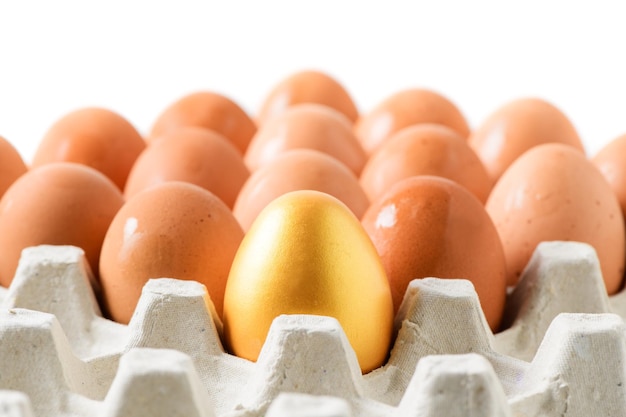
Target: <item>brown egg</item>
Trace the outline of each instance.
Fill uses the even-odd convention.
[[[416,278],[432,277],[445,278],[461,278],[470,280],[474,285],[487,320],[492,330],[498,329],[504,308],[506,288],[506,265],[502,246],[497,231],[480,201],[465,188],[452,181],[440,177],[428,176],[406,178],[391,188],[387,194],[372,204],[363,217],[362,224],[370,236],[380,255],[389,279],[396,312],[400,305],[410,281]]]
[[[200,186],[212,192],[232,209],[240,189],[250,174],[244,163],[242,156],[232,143],[220,134],[207,129],[195,127],[183,127],[169,131],[153,141],[149,147],[139,156],[130,173],[125,190],[125,197],[129,198],[146,188],[165,181],[184,181]]]
[[[103,173],[108,177],[122,190],[124,186],[129,172],[135,160],[145,147],[145,142],[135,127],[119,114],[103,108],[84,108],[72,112],[66,115],[53,124],[39,144],[32,162],[32,167],[36,167],[53,162],[75,162],[89,166]]]
[[[340,113],[330,108],[315,104],[303,104],[290,108],[261,127],[252,140],[245,155],[245,161],[250,170],[255,170],[267,163],[285,150],[300,148],[308,148],[317,150],[327,153],[342,162],[357,175],[361,172],[367,158],[358,140],[354,134],[350,122]]]
[[[22,175],[27,172],[27,167],[18,151],[4,138],[0,135],[0,198],[13,182],[17,180]]]
[[[485,207],[493,220],[503,242],[509,274],[508,285],[515,285],[538,244],[543,241],[580,241],[592,245],[597,252],[608,293],[613,295],[620,287],[624,270],[624,255],[626,249],[624,223],[619,204],[608,183],[583,153],[571,146],[560,144],[543,144],[530,149],[514,162],[504,173],[492,191]]]
[[[464,116],[454,103],[438,93],[423,89],[406,89],[391,95],[372,110],[361,117],[355,125],[355,131],[366,152],[370,155],[379,148],[388,137],[401,129],[411,125],[423,123],[433,123],[447,126],[456,131],[465,139],[469,134],[469,126]]]
[[[558,108],[544,100],[536,98],[521,98],[508,103],[498,109],[492,114],[470,135],[469,142],[483,162],[493,181],[497,180],[513,161],[530,148],[545,143],[563,143],[585,152],[577,132],[571,122]]]
[[[97,273],[101,246],[109,224],[123,203],[123,197],[120,190],[106,177],[98,171],[83,165],[74,163],[52,163],[31,170],[19,178],[6,192],[0,201],[0,284],[7,287],[12,281],[22,250],[27,247],[43,244],[64,245],[73,245],[82,248],[94,273]]]
[[[329,75],[319,71],[307,70],[292,74],[273,88],[266,98],[261,107],[257,120],[259,127],[272,118],[281,114],[290,106],[306,103],[316,103],[330,107],[342,113],[354,124],[358,116],[358,111],[350,95],[340,83]]]
[[[266,165],[253,173],[242,188],[234,206],[233,213],[244,229],[248,229],[261,210],[274,199],[290,191],[303,190],[313,190],[327,193],[342,201],[359,219],[369,206],[369,202],[356,177],[347,167],[335,159],[321,152],[309,149],[296,149],[282,153]]]
[[[624,217],[626,217],[626,133],[616,138],[599,151],[591,160],[594,165],[599,169],[617,197]]]
[[[218,93],[203,91],[186,95],[170,105],[159,115],[152,128],[149,141],[172,129],[184,126],[194,126],[210,129],[228,138],[243,155],[252,137],[256,131],[256,124],[239,105],[230,99]]]
[[[171,181],[159,184],[135,195],[120,209],[108,229],[102,248],[100,263],[100,277],[104,301],[104,308],[113,320],[126,324],[131,318],[145,283],[152,278],[172,278],[184,280],[195,280],[205,285],[218,313],[222,314],[224,290],[232,261],[243,236],[243,231],[226,205],[212,193],[198,186],[182,182]]]
[[[430,124],[420,124],[407,127],[394,134],[371,156],[363,170],[360,180],[362,186],[371,201],[378,199],[394,184],[408,177],[420,175],[431,175],[444,177],[463,185],[484,203],[488,196],[492,186],[491,180],[480,160],[464,139],[455,131],[442,125]]]

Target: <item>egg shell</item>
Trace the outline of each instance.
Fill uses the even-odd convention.
[[[250,170],[255,170],[269,162],[279,154],[289,149],[307,148],[322,151],[336,158],[350,168],[355,174],[359,175],[366,161],[367,157],[352,129],[352,125],[347,118],[337,111],[331,108],[316,104],[302,104],[291,107],[281,114],[260,127],[250,144],[245,155],[245,161]]]
[[[158,116],[153,125],[149,136],[148,141],[165,133],[170,130],[184,126],[195,126],[213,130],[229,139],[243,155],[252,137],[256,132],[256,125],[246,112],[236,102],[225,96],[211,91],[199,91],[182,97],[171,104]]]
[[[495,228],[482,203],[465,188],[448,179],[432,176],[415,176],[398,182],[381,198],[373,202],[362,219],[363,226],[371,238],[382,260],[390,283],[395,309],[398,310],[411,279],[431,277],[467,279],[471,281],[478,295],[484,314],[492,330],[497,330],[501,321],[506,297],[506,264],[502,244]]]
[[[351,96],[341,83],[327,73],[315,70],[303,70],[290,75],[275,86],[266,97],[262,104],[257,117],[258,126],[262,126],[274,117],[280,115],[291,106],[306,103],[314,103],[323,105],[333,108],[347,117],[353,124],[358,116],[358,110]]]
[[[21,156],[11,143],[1,136],[0,137],[0,198],[13,182],[27,171],[28,169]]]
[[[143,286],[151,278],[172,278],[198,281],[206,286],[217,311],[221,316],[225,283],[236,250],[243,237],[243,231],[226,205],[212,193],[196,185],[175,181],[171,181],[156,185],[133,196],[119,211],[111,223],[102,246],[99,268],[105,311],[117,322],[128,323],[133,313]]]
[[[303,190],[314,190],[327,193],[341,200],[359,219],[369,206],[369,201],[355,174],[340,162],[324,153],[309,149],[295,149],[281,153],[273,160],[253,173],[243,186],[238,196],[232,212],[246,231],[261,211],[272,201],[282,195],[292,191]]]
[[[472,133],[468,139],[471,146],[483,162],[494,183],[514,161],[526,151],[535,146],[546,143],[561,143],[569,145],[583,152],[584,148],[579,136],[573,124],[559,108],[543,99],[531,97],[517,99],[507,103],[496,110],[476,129]]]
[[[393,94],[378,104],[375,108],[361,116],[355,125],[355,132],[367,154],[370,155],[379,148],[388,137],[401,129],[414,124],[427,123],[441,124],[450,127],[465,138],[469,135],[470,130],[464,115],[454,103],[439,93],[425,89],[413,88],[399,91]]]
[[[282,314],[309,314],[335,317],[339,321],[357,355],[362,371],[367,372],[381,365],[386,359],[392,332],[393,308],[389,285],[382,265],[374,247],[358,220],[344,204],[328,194],[309,190],[291,192],[276,199],[263,210],[247,233],[238,250],[228,279],[224,301],[224,331],[226,343],[236,355],[256,361],[273,319]]]
[[[241,154],[230,141],[221,135],[208,129],[193,127],[182,127],[167,132],[156,139],[144,150],[135,163],[129,175],[124,192],[125,196],[129,198],[146,188],[165,181],[184,181],[200,186],[212,192],[232,208],[242,186],[248,178],[250,173],[244,162]]]
[[[591,160],[593,164],[597,167],[611,187],[619,202],[622,213],[626,218],[626,134],[623,134],[613,140],[601,149]]]
[[[65,245],[74,245],[83,249],[93,271],[97,273],[101,246],[110,223],[124,202],[121,191],[103,174],[96,170],[77,163],[60,162],[47,164],[29,171],[12,184],[0,201],[0,285],[7,286],[12,281],[22,250],[28,247],[42,244]]]
[[[137,157],[144,150],[146,145],[141,135],[131,123],[122,116],[108,109],[91,107],[78,109],[63,116],[50,127],[38,145],[32,161],[32,168],[53,162],[74,162],[86,165],[96,169],[106,175],[117,185],[120,190],[124,189],[128,174]]]
[[[568,145],[552,143],[536,146],[525,153],[508,168],[496,184],[486,204],[486,208],[495,224],[503,243],[509,275],[507,281],[509,285],[515,285],[538,244],[543,241],[557,240],[585,242],[594,247],[597,252],[608,294],[613,294],[620,288],[624,271],[625,253],[626,249],[624,223],[619,204],[609,185],[592,163],[577,149]]]
[[[371,156],[363,170],[360,179],[361,185],[371,201],[378,199],[389,190],[391,186],[405,178],[420,175],[432,175],[444,177],[454,181],[465,187],[484,203],[488,196],[492,186],[492,182],[485,168],[479,158],[469,146],[466,140],[453,130],[442,125],[430,124],[420,124],[407,127],[395,133]]]

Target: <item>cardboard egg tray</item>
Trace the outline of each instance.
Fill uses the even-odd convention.
[[[137,416],[170,417],[255,416],[284,417],[411,416],[626,416],[626,343],[623,318],[626,314],[626,291],[610,298],[606,296],[595,250],[586,244],[571,242],[544,242],[537,248],[516,289],[509,296],[505,318],[508,329],[494,335],[487,324],[470,281],[429,278],[412,281],[395,321],[396,338],[386,365],[362,376],[355,355],[336,319],[302,315],[280,316],[274,322],[257,363],[226,354],[220,342],[221,325],[204,286],[196,282],[162,278],[148,281],[129,326],[103,319],[89,284],[91,272],[80,249],[67,246],[42,246],[25,249],[10,289],[0,288],[0,416],[25,417],[38,416]]]

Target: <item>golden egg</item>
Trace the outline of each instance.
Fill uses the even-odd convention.
[[[340,322],[355,352],[363,372],[367,372],[381,366],[387,357],[392,332],[393,306],[389,284],[383,266],[374,246],[358,220],[346,206],[337,199],[325,193],[308,190],[287,193],[273,201],[261,212],[244,238],[234,259],[226,286],[224,301],[224,324],[226,344],[235,355],[251,360],[256,360],[263,345],[273,319],[282,314],[306,314],[332,316]]]

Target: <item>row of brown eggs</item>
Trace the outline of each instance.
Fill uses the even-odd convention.
[[[350,96],[336,80],[321,72],[303,71],[284,80],[271,91],[255,121],[230,99],[214,92],[200,92],[180,98],[159,116],[145,140],[125,118],[106,109],[90,108],[71,112],[52,126],[40,143],[29,170],[8,142],[0,140],[0,251],[0,285],[9,286],[22,248],[40,243],[82,246],[97,277],[93,283],[109,316],[124,323],[130,319],[144,282],[155,276],[197,280],[206,285],[219,315],[234,323],[224,296],[236,270],[244,276],[288,274],[280,285],[263,285],[241,277],[231,305],[261,308],[234,339],[227,330],[227,342],[233,349],[256,328],[262,331],[244,344],[242,355],[253,359],[275,310],[267,307],[270,292],[282,295],[273,301],[284,312],[298,312],[305,300],[331,299],[320,303],[336,309],[336,314],[377,329],[390,329],[391,314],[372,289],[379,276],[351,278],[329,286],[342,271],[375,271],[370,250],[360,249],[356,255],[333,239],[352,241],[350,248],[360,247],[355,228],[334,221],[343,215],[322,216],[325,205],[338,203],[357,220],[389,282],[389,297],[396,312],[410,279],[428,276],[470,279],[475,286],[490,326],[499,329],[507,285],[514,286],[536,244],[544,240],[577,240],[591,243],[598,252],[608,292],[613,293],[621,288],[626,249],[623,218],[616,195],[625,180],[617,140],[593,159],[600,171],[588,159],[572,123],[557,108],[541,99],[518,99],[498,109],[473,132],[455,104],[433,91],[412,88],[394,94],[360,117]],[[376,305],[374,319],[363,312],[346,314],[337,292],[347,297],[350,289],[362,303]],[[329,278],[319,295],[301,282],[288,292],[284,283],[312,274],[320,283]],[[364,369],[373,369],[382,359],[388,343],[382,342],[379,351],[361,362]],[[333,197],[331,201],[309,194],[277,198],[295,190],[315,190]],[[351,265],[337,266],[337,258],[347,259]],[[370,347],[371,340],[351,343]],[[368,333],[361,329],[346,334]]]

